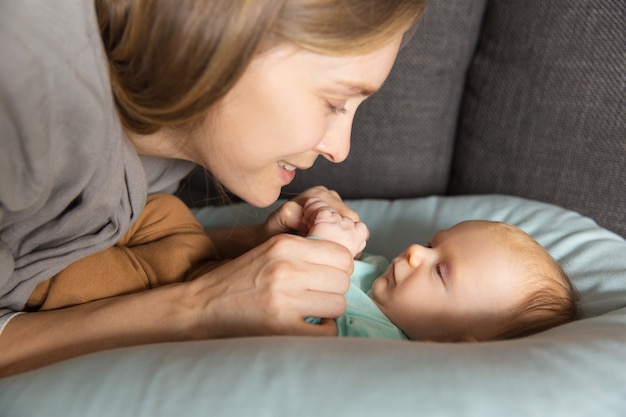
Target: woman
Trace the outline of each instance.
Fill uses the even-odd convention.
[[[422,0],[300,0],[232,1],[187,0],[182,2],[126,0],[68,1],[51,5],[44,1],[0,6],[6,23],[0,30],[4,58],[0,64],[2,147],[0,166],[0,303],[1,311],[0,366],[3,375],[13,374],[86,353],[111,348],[157,342],[268,334],[335,335],[333,320],[314,326],[303,321],[304,316],[335,318],[343,313],[352,265],[351,254],[339,245],[283,233],[302,229],[300,204],[307,198],[319,195],[344,215],[359,220],[334,192],[321,187],[308,190],[280,208],[263,224],[252,230],[207,231],[220,257],[232,259],[193,280],[48,310],[37,309],[21,314],[33,293],[74,264],[114,246],[143,214],[148,194],[171,190],[196,162],[209,170],[227,189],[255,206],[267,206],[276,200],[282,187],[291,181],[298,169],[308,169],[319,155],[337,163],[348,157],[351,122],[358,105],[380,87],[389,72],[403,38],[424,9]],[[89,290],[94,284],[86,273],[81,285]]]

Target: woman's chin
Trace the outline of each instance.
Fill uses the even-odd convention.
[[[262,208],[269,206],[275,202],[280,196],[281,189],[279,188],[275,190],[266,190],[265,192],[261,192],[261,190],[250,190],[253,191],[249,193],[245,193],[245,195],[239,195],[243,200],[255,207]]]

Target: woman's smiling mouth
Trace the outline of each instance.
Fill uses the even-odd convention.
[[[287,170],[288,171],[294,171],[298,168],[294,166],[283,161],[282,161],[278,163],[282,168]]]
[[[294,166],[283,161],[280,161],[278,164],[281,169],[279,174],[282,182],[286,185],[292,182],[295,177],[297,167]]]

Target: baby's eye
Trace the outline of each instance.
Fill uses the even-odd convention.
[[[441,270],[440,265],[436,265],[435,269],[438,276],[443,279],[443,278]]]

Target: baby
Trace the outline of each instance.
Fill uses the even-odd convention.
[[[338,336],[348,336],[426,340],[442,342],[483,341],[517,338],[539,332],[574,320],[577,314],[576,293],[567,276],[555,260],[532,238],[520,229],[505,223],[489,221],[466,221],[439,232],[425,245],[412,244],[389,264],[381,256],[361,254],[369,233],[364,224],[342,216],[319,199],[310,199],[304,204],[303,221],[310,229],[309,236],[338,242],[350,249],[355,257],[355,271],[351,278],[351,286],[346,296],[347,312],[337,320]]]

